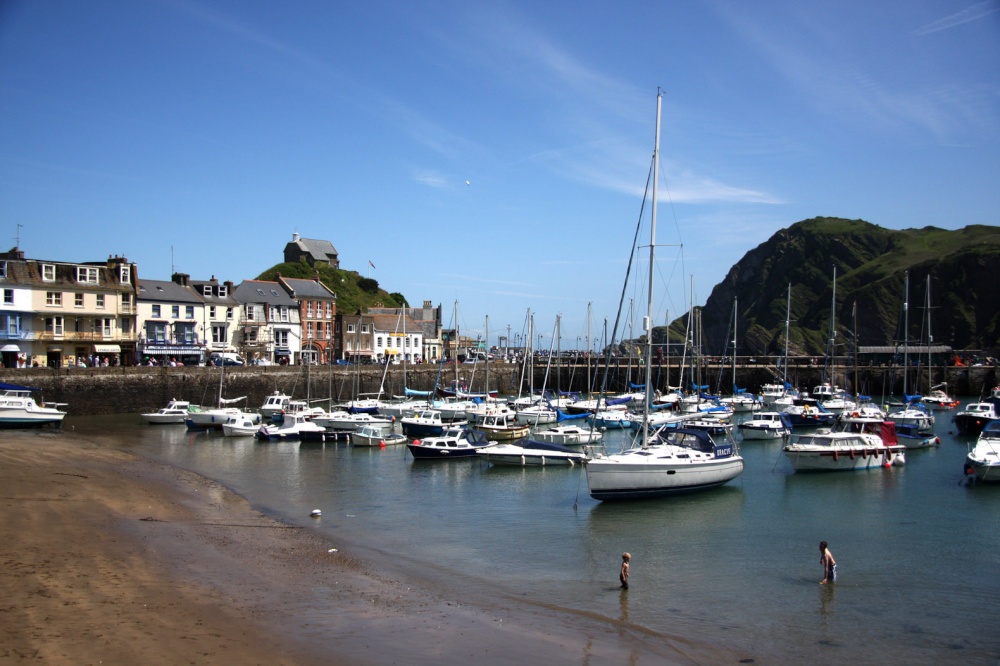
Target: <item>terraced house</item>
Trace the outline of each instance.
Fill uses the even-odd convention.
[[[0,281],[3,291],[3,304],[0,310],[3,333],[0,339],[4,365],[8,367],[29,366],[70,367],[80,365],[113,365],[134,363],[136,351],[136,302],[138,279],[135,265],[123,257],[112,256],[103,262],[76,263],[51,260],[25,259],[23,251],[15,248],[0,256]]]

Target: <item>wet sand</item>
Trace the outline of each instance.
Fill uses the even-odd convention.
[[[219,484],[195,474],[116,449],[97,439],[63,431],[4,431],[0,437],[0,659],[11,664],[34,659],[42,663],[251,664],[346,663],[356,664],[502,663],[616,664],[627,663],[740,663],[746,656],[666,635],[616,619],[546,605],[543,600],[503,599],[476,605],[423,588],[420,581],[390,579],[378,574],[374,564],[353,560],[349,544],[331,544],[309,530],[281,524],[254,510],[245,500]]]

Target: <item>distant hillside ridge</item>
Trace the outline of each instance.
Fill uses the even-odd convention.
[[[791,283],[789,354],[824,355],[829,335],[834,269],[836,265],[835,354],[851,354],[856,326],[858,345],[888,345],[904,339],[903,306],[907,270],[909,274],[908,339],[914,344],[927,341],[926,293],[929,273],[931,298],[931,332],[934,344],[951,345],[955,350],[1000,348],[1000,227],[976,225],[952,231],[936,228],[889,230],[863,220],[817,217],[792,224],[749,252],[730,269],[725,279],[714,287],[702,311],[702,351],[721,355],[730,339],[734,296],[737,300],[737,355],[782,355],[784,348],[787,289]],[[670,324],[671,341],[683,341],[687,314]],[[654,333],[654,342],[663,340],[663,327]]]

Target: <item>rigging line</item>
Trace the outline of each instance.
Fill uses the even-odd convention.
[[[600,407],[600,400],[604,395],[606,390],[612,349],[617,338],[618,327],[621,320],[622,309],[629,282],[628,278],[631,273],[638,245],[639,234],[642,226],[642,220],[653,172],[653,164],[651,163],[647,179],[646,189],[641,205],[632,246],[615,321],[610,341],[605,353],[605,366],[597,406]]]

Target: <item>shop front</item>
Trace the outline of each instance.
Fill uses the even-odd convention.
[[[168,345],[147,345],[139,349],[140,363],[146,365],[175,366],[173,365],[197,366],[206,364],[204,346]]]

